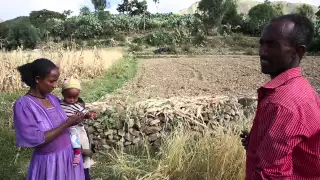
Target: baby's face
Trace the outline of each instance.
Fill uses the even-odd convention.
[[[65,90],[64,90],[62,94],[64,98],[64,102],[68,103],[69,104],[74,104],[78,102],[78,98],[80,93],[80,90],[76,89],[67,89]]]

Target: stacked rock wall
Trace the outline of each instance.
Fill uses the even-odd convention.
[[[251,121],[256,107],[256,98],[233,98],[222,96],[218,97],[193,97],[183,98],[177,97],[169,99],[153,99],[136,103],[134,107],[117,104],[111,106],[104,103],[94,103],[89,105],[89,109],[101,112],[101,118],[94,121],[88,121],[86,126],[90,139],[101,148],[108,149],[115,146],[125,146],[136,145],[145,141],[149,142],[152,145],[159,145],[162,137],[167,136],[176,128],[180,128],[180,125],[187,126],[193,131],[200,133],[206,130],[213,130],[217,124],[232,128],[244,121]]]

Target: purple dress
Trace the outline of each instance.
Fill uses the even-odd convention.
[[[69,131],[65,131],[59,136],[50,142],[40,148],[36,147],[45,141],[44,133],[61,125],[67,118],[59,103],[59,99],[53,95],[47,95],[47,99],[53,104],[53,108],[46,109],[38,100],[31,96],[25,95],[17,100],[14,105],[14,123],[16,135],[17,146],[34,148],[32,159],[29,166],[27,180],[84,180],[85,178],[82,159],[80,164],[77,166],[73,166],[72,163],[74,155],[70,140]]]

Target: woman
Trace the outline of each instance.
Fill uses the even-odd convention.
[[[84,115],[80,113],[67,119],[65,114],[60,105],[59,99],[50,93],[55,89],[60,73],[59,68],[49,60],[45,59],[38,59],[33,62],[17,67],[23,82],[30,87],[28,93],[17,100],[14,105],[14,121],[16,136],[17,146],[34,148],[34,152],[30,164],[27,179],[30,180],[83,180],[85,179],[82,160],[79,166],[72,167],[73,154],[68,128],[81,122],[84,120]]]

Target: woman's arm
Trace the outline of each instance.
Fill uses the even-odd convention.
[[[84,115],[83,114],[79,114],[75,116],[69,118],[68,120],[58,127],[54,129],[45,132],[40,128],[38,123],[34,117],[34,114],[21,102],[19,101],[14,104],[14,124],[16,136],[16,142],[17,146],[24,147],[36,147],[41,146],[51,141],[58,136],[65,130],[71,126],[80,122],[84,119]]]
[[[85,156],[92,157],[93,156],[93,152],[89,149],[81,149],[82,154]]]
[[[44,133],[45,139],[44,144],[43,142],[40,146],[44,145],[51,141],[60,135],[60,134],[71,126],[75,125],[79,123],[83,120],[85,115],[81,113],[79,113],[75,115],[70,117],[62,124],[58,127],[54,129],[47,131]]]

